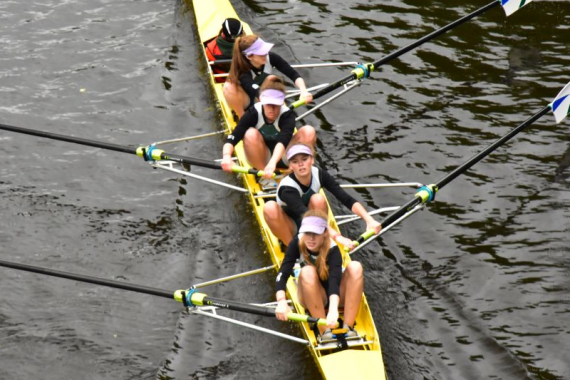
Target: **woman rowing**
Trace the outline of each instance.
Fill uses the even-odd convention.
[[[232,133],[228,136],[223,148],[222,169],[230,173],[234,164],[232,157],[235,146],[243,139],[245,152],[247,159],[252,166],[264,171],[264,178],[271,178],[278,165],[286,167],[281,160],[288,145],[300,142],[313,146],[316,142],[316,133],[313,127],[307,125],[299,129],[297,133],[293,136],[296,113],[284,105],[285,95],[285,87],[283,80],[274,75],[267,77],[260,90],[260,102],[247,110]]]
[[[370,215],[360,203],[343,190],[333,177],[326,171],[314,166],[314,156],[312,147],[299,143],[290,145],[287,151],[286,157],[292,173],[281,180],[278,187],[276,201],[268,201],[264,207],[264,218],[273,233],[287,246],[296,233],[303,214],[309,209],[316,209],[328,214],[328,207],[325,197],[318,193],[321,188],[328,190],[343,204],[366,222],[367,229],[379,233],[382,225]],[[353,241],[344,237],[330,226],[329,228],[330,236],[338,243],[353,249]]]
[[[303,99],[307,103],[312,102],[312,95],[307,91],[305,83],[303,79],[296,70],[289,65],[282,57],[275,53],[270,51],[274,45],[264,41],[256,35],[247,35],[236,39],[232,58],[232,62],[228,79],[224,85],[223,92],[228,105],[232,108],[240,119],[247,109],[255,104],[258,92],[264,81],[274,71],[271,69],[275,68],[289,78],[301,92],[299,99]]]
[[[357,336],[354,326],[362,297],[363,291],[363,270],[360,262],[352,261],[348,264],[343,273],[342,266],[343,260],[339,248],[330,237],[326,214],[318,210],[311,210],[305,214],[299,230],[300,234],[293,239],[289,245],[276,280],[276,299],[278,303],[275,311],[277,319],[287,321],[287,315],[291,310],[287,302],[285,288],[297,259],[301,262],[301,269],[297,283],[299,301],[310,313],[313,318],[326,318],[327,326],[318,326],[320,334],[320,341],[334,339],[331,329],[336,327],[339,316],[338,307],[344,305],[344,324],[343,328],[347,330],[346,337],[352,337]],[[328,313],[324,312],[328,305]]]

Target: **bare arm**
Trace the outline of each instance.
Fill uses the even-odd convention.
[[[281,290],[276,292],[276,296],[277,304],[276,311],[275,309],[276,318],[282,321],[287,321],[287,314],[291,312],[291,310],[288,304],[285,291]]]
[[[367,226],[367,230],[373,230],[377,234],[379,233],[382,227],[380,223],[375,220],[365,209],[358,201],[352,207],[351,211],[362,218],[365,222]]]
[[[225,143],[223,147],[223,157],[221,165],[222,165],[222,169],[227,172],[232,172],[232,168],[234,164],[232,157],[234,150],[234,146],[229,143]]]
[[[312,94],[310,94],[307,90],[307,88],[304,79],[300,77],[295,80],[295,86],[299,89],[301,93],[300,94],[299,100],[303,100],[306,104],[312,102],[313,98]]]

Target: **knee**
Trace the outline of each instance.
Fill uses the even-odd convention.
[[[301,270],[299,277],[299,281],[303,283],[303,285],[312,286],[318,283],[319,279],[318,274],[315,267],[311,265],[305,265]]]
[[[302,142],[308,144],[313,144],[316,140],[316,131],[313,127],[309,125],[304,125],[306,126],[301,127],[298,131],[300,142]]]
[[[264,214],[264,218],[267,220],[272,220],[276,219],[279,213],[279,209],[281,208],[277,202],[273,201],[270,201],[265,203],[263,212]]]
[[[309,208],[314,209],[326,209],[327,205],[327,204],[326,200],[322,194],[315,194],[311,196],[309,203]]]
[[[246,132],[243,139],[245,145],[246,144],[254,144],[258,143],[263,140],[262,139],[260,132],[255,128],[249,128]]]
[[[348,265],[345,270],[351,277],[355,279],[360,280],[363,278],[363,268],[360,262],[356,261],[351,261]]]

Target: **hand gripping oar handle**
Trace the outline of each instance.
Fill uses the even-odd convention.
[[[255,176],[260,177],[264,176],[264,171],[255,169],[256,168],[250,168],[248,169],[243,167],[237,166],[233,165],[235,166],[232,166],[232,170],[234,173],[251,174]],[[282,172],[277,170],[273,173],[272,178],[276,178],[277,174],[279,174]]]
[[[270,317],[275,317],[275,309],[273,308],[266,307],[222,299],[210,297],[205,294],[196,292],[194,288],[187,290],[177,290],[174,295],[174,299],[188,307],[203,306],[211,306],[248,313],[258,315]],[[308,316],[295,313],[289,313],[287,316],[290,321],[300,322],[315,323],[321,325],[326,325],[326,320],[315,318]]]
[[[387,218],[381,222],[382,229],[386,228],[405,214],[420,204],[424,204],[433,201],[438,190],[437,185],[432,184],[422,186],[416,193],[414,198],[405,205],[401,207]],[[376,238],[381,234],[376,234],[374,230],[369,230],[360,235],[358,239],[353,241],[355,248],[359,246],[367,240]],[[396,213],[401,212],[401,215]]]

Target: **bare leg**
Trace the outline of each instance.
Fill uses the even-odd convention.
[[[325,213],[326,214],[328,214],[328,206],[326,200],[323,195],[319,193],[320,194],[316,194],[312,195],[309,201],[308,208],[312,210],[319,210]]]
[[[298,281],[298,294],[300,303],[306,308],[308,309],[312,317],[319,318],[326,318],[324,306],[326,301],[326,293],[320,282],[316,268],[310,265],[307,265],[301,269]],[[321,335],[326,330],[326,326],[318,326]]]
[[[238,86],[230,82],[226,81],[223,87],[223,94],[227,102],[230,107],[237,115],[240,118],[244,115],[245,109],[249,104],[250,100],[248,95],[245,92],[241,86]]]
[[[269,151],[260,132],[254,128],[249,128],[245,134],[243,141],[245,153],[248,161],[253,167],[260,170],[264,169],[269,159]]]
[[[317,137],[315,129],[309,125],[307,125],[300,128],[293,136],[288,146],[294,145],[298,143],[302,143],[310,146],[314,148],[316,144]]]
[[[356,261],[352,261],[346,268],[343,274],[340,287],[340,305],[344,305],[344,322],[349,326],[354,327],[354,325],[361,301],[363,292],[363,285],[364,281],[362,265]]]
[[[273,201],[269,201],[265,203],[264,210],[264,217],[267,224],[275,236],[282,241],[285,245],[289,245],[296,231],[296,227],[294,223],[277,202]]]

